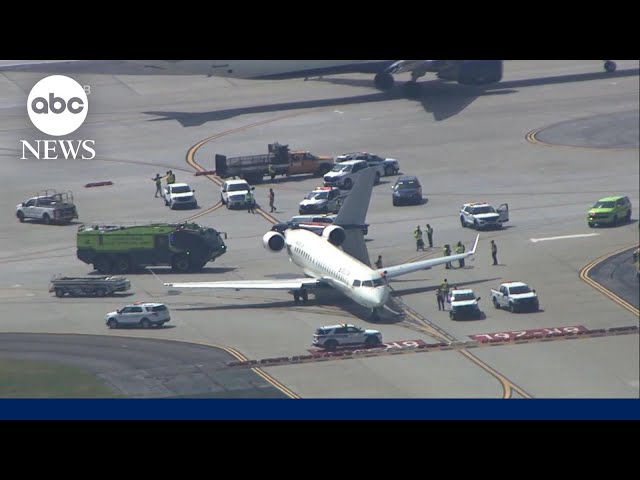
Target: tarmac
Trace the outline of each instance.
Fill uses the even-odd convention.
[[[639,174],[637,120],[639,93],[638,61],[619,61],[615,74],[602,73],[600,61],[506,61],[504,82],[485,89],[427,80],[421,99],[403,99],[399,89],[386,93],[375,91],[370,75],[349,75],[303,80],[256,81],[180,76],[119,74],[118,64],[95,73],[75,67],[71,76],[90,89],[88,120],[68,138],[95,140],[95,160],[22,160],[21,141],[47,138],[33,127],[24,109],[30,88],[48,73],[64,73],[64,64],[38,71],[3,71],[0,76],[0,175],[3,180],[0,267],[1,333],[61,334],[79,346],[78,358],[86,358],[96,338],[114,339],[146,352],[156,352],[144,366],[125,356],[118,371],[160,368],[187,383],[166,395],[200,394],[199,380],[172,370],[161,361],[168,341],[223,346],[245,360],[306,354],[317,326],[339,323],[353,323],[382,331],[384,340],[465,341],[476,334],[580,325],[591,329],[638,326],[638,312],[623,307],[581,279],[580,272],[596,259],[638,245]],[[394,298],[405,314],[372,323],[366,311],[346,301],[310,299],[310,305],[296,305],[285,292],[205,291],[172,294],[150,273],[130,274],[132,294],[103,298],[57,298],[48,292],[48,282],[55,273],[77,276],[91,274],[92,268],[75,258],[75,232],[80,223],[176,221],[196,216],[195,221],[228,232],[228,252],[198,274],[180,275],[161,268],[155,270],[163,282],[284,278],[301,275],[285,255],[264,251],[261,238],[271,225],[265,216],[219,208],[220,187],[207,176],[194,176],[195,168],[213,170],[216,152],[230,156],[264,153],[273,141],[331,156],[361,150],[398,159],[402,173],[419,176],[426,200],[420,206],[392,207],[390,188],[396,177],[387,177],[374,189],[368,216],[370,258],[382,255],[385,266],[442,255],[442,244],[462,241],[470,248],[477,232],[461,228],[458,213],[462,203],[478,201],[509,205],[510,220],[502,231],[481,232],[478,252],[463,268],[427,270],[393,280]],[[640,350],[637,334],[481,349],[268,367],[238,381],[249,385],[256,376],[274,386],[233,390],[228,394],[325,398],[639,398]],[[67,227],[16,221],[15,206],[44,188],[73,191],[80,219]],[[166,303],[171,311],[173,328],[110,330],[104,325],[104,313],[141,299]],[[470,287],[481,297],[484,320],[455,322],[437,308],[435,289],[446,277],[451,285]],[[275,188],[276,219],[283,221],[297,214],[298,203],[319,181],[302,175],[256,186],[257,202],[268,209],[268,188]],[[540,296],[541,312],[520,315],[492,308],[489,290],[508,280],[528,282]],[[598,198],[617,193],[628,195],[634,207],[631,223],[613,228],[588,229],[586,212]],[[197,191],[198,210],[171,211],[155,195],[154,175],[170,169]],[[219,368],[228,355],[209,346],[185,351],[184,364],[194,366],[207,354]],[[428,223],[434,227],[434,249],[416,253],[411,231]],[[41,336],[31,343],[23,339],[22,354],[46,355]],[[497,243],[499,266],[491,266],[490,239]],[[6,342],[0,342],[0,355],[14,355]],[[105,181],[114,184],[85,189],[87,183]],[[146,395],[143,387],[131,387],[133,395]]]

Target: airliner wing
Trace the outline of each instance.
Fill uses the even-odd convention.
[[[376,271],[387,278],[387,279],[430,268],[434,266],[463,259],[475,254],[475,253],[479,238],[479,234],[475,240],[473,248],[469,252],[415,262],[379,269]]]
[[[299,289],[302,287],[311,288],[319,286],[320,282],[317,279],[305,277],[300,278],[281,280],[251,280],[229,281],[199,282],[171,283],[164,283],[164,286],[179,289],[228,289],[239,290],[248,289],[271,290],[286,290]]]

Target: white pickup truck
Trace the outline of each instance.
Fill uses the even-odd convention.
[[[68,223],[72,220],[78,218],[77,209],[73,200],[73,195],[70,191],[68,192],[59,193],[54,190],[44,190],[37,195],[16,206],[16,216],[21,223],[26,219],[31,219],[41,221],[46,224],[57,223],[61,224]]]
[[[176,183],[167,185],[164,189],[164,195],[165,205],[169,206],[172,210],[178,207],[197,208],[197,201],[195,196],[195,192],[187,183]]]
[[[539,301],[536,292],[529,287],[526,283],[520,282],[507,282],[501,284],[499,290],[491,289],[491,295],[493,304],[496,309],[504,308],[508,309],[511,313],[526,311],[539,311]]]

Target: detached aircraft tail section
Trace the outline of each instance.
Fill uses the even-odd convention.
[[[368,266],[370,266],[370,261],[363,234],[362,229],[366,222],[366,218],[377,171],[373,168],[366,168],[360,172],[355,183],[346,199],[341,207],[337,216],[333,224],[342,227],[346,233],[346,238],[341,248],[348,254]]]

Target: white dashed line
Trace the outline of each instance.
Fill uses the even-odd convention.
[[[574,235],[558,236],[554,237],[538,238],[531,238],[530,241],[534,243],[545,241],[563,239],[575,238],[588,237],[597,236],[600,234],[598,233],[592,233],[588,234],[578,234]]]

